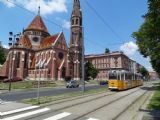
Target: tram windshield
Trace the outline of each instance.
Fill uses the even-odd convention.
[[[114,73],[110,73],[109,75],[109,79],[115,79],[116,80],[117,79],[117,75]]]

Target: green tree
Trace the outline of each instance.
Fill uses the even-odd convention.
[[[110,53],[110,51],[107,47],[105,50],[106,55],[108,53]]]
[[[142,74],[143,77],[148,78],[149,77],[149,73],[147,69],[144,67],[140,67],[142,68],[139,68],[138,72]]]
[[[86,61],[85,68],[85,80],[89,80],[90,78],[95,79],[96,78],[98,73],[98,69],[95,68],[92,63],[88,61],[87,63]]]
[[[4,50],[1,46],[0,48],[0,64],[3,64],[5,62],[6,58],[4,51]]]
[[[160,75],[160,42],[160,0],[148,0],[148,13],[143,16],[145,20],[143,24],[141,25],[139,30],[138,31],[133,33],[133,37],[137,40],[136,42],[139,47],[139,50],[141,54],[145,57],[150,57],[152,66],[159,75]]]

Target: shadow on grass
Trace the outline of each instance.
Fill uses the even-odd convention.
[[[143,87],[142,85],[141,89],[149,91],[154,91],[159,90],[160,92],[160,86],[156,86],[148,87]]]
[[[152,87],[141,87],[141,89],[142,89],[150,91],[155,91],[155,92],[150,101],[149,105],[148,105],[146,110],[144,109],[139,109],[139,111],[145,112],[148,114],[143,117],[145,118],[141,120],[143,120],[147,119],[148,120],[160,120],[160,86],[156,86],[156,85]],[[150,117],[152,118],[147,118],[147,116]]]
[[[160,111],[158,110],[154,110],[150,111],[152,110],[139,109],[140,112],[145,112],[146,114],[145,113],[142,119],[143,120],[160,120]]]

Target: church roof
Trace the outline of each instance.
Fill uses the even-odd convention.
[[[47,37],[41,41],[40,48],[46,48],[52,46],[58,38],[61,33],[57,33],[59,34],[56,34],[52,36]]]
[[[40,30],[41,31],[49,33],[48,32],[47,27],[45,25],[40,15],[37,15],[30,24],[27,28],[26,30]]]
[[[19,45],[27,48],[32,48],[32,45],[29,39],[26,35],[24,35],[20,38]]]

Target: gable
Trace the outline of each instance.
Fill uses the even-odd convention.
[[[65,38],[63,33],[61,33],[61,34],[57,40],[58,41],[54,41],[57,42],[55,44],[55,48],[62,49],[63,50],[67,50],[68,48]]]

